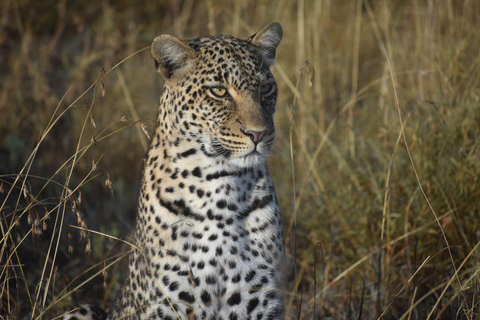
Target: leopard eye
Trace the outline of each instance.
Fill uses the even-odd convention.
[[[269,84],[265,84],[260,86],[260,94],[263,96],[267,96],[273,93],[274,89],[274,85],[270,83]]]
[[[222,87],[210,87],[209,90],[212,95],[217,98],[225,98],[228,94],[226,88]]]

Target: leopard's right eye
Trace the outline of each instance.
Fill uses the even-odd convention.
[[[273,84],[272,83],[268,83],[260,86],[260,91],[261,95],[265,97],[268,96],[273,93],[275,88]]]
[[[228,93],[226,89],[227,88],[221,87],[212,87],[208,89],[210,90],[209,91],[214,97],[219,98],[224,98],[226,97]]]

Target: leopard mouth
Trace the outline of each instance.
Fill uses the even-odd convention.
[[[258,145],[255,145],[254,149],[248,153],[247,154],[240,156],[246,158],[257,156],[261,156],[263,155],[258,149]]]
[[[249,143],[250,141],[245,142],[242,147],[235,146],[231,146],[221,137],[214,135],[210,135],[210,139],[209,144],[205,146],[204,151],[206,154],[212,157],[222,157],[226,159],[238,159],[251,160],[264,158],[268,153],[270,149],[268,141],[257,144]]]

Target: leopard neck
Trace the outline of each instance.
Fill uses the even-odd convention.
[[[219,207],[230,206],[233,210],[227,214],[237,218],[237,213],[247,208],[255,198],[261,198],[275,193],[265,162],[258,166],[245,168],[229,165],[227,160],[209,156],[198,142],[194,139],[183,137],[178,137],[174,139],[162,139],[161,132],[157,130],[148,154],[144,169],[143,180],[140,196],[140,204],[145,208],[153,206],[151,210],[140,210],[140,217],[150,211],[157,213],[161,211],[162,219],[171,218],[167,223],[173,223],[179,220],[175,213],[184,209],[182,208],[174,208],[169,204],[181,202],[183,207],[188,206],[188,211],[192,211],[201,216],[205,217],[211,204],[217,207],[216,198],[222,197],[223,201],[218,204]],[[155,203],[160,203],[163,208],[156,208]]]

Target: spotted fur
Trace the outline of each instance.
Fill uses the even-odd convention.
[[[105,312],[99,308],[89,305],[83,305],[78,308],[73,310],[65,315],[62,320],[104,320],[106,316]]]
[[[160,103],[157,125],[146,160],[139,201],[137,224],[134,236],[135,246],[129,261],[129,274],[107,319],[213,319],[217,320],[250,319],[278,319],[283,318],[282,267],[285,263],[284,246],[280,214],[274,188],[265,161],[273,143],[275,134],[273,116],[276,107],[277,87],[270,70],[277,47],[282,37],[282,29],[278,23],[273,23],[246,40],[223,35],[202,37],[187,42],[168,35],[157,37],[152,44],[152,52],[158,72],[165,78],[165,84]]]

